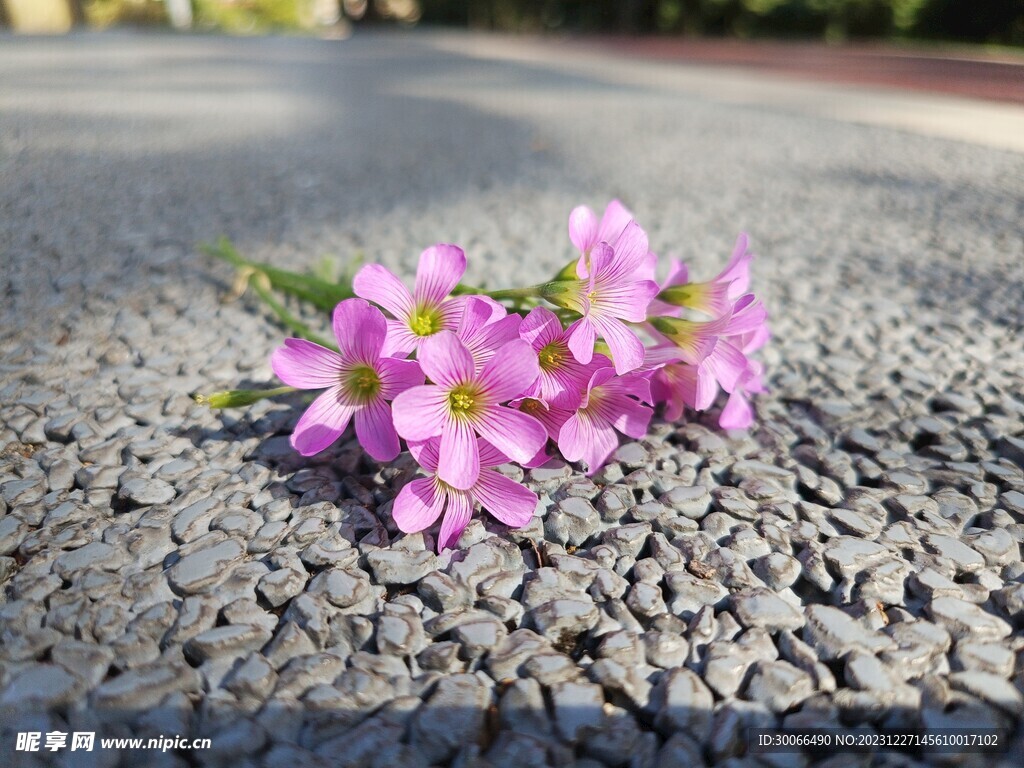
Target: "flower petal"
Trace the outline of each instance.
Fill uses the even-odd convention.
[[[456,331],[463,316],[467,297],[461,296],[453,296],[444,301],[437,309],[439,321],[439,326],[438,330],[447,330]],[[503,311],[505,311],[503,307],[494,302]]]
[[[700,411],[707,410],[713,403],[719,389],[718,383],[715,377],[710,371],[703,361],[702,363],[697,366],[695,402],[693,406],[695,410]]]
[[[597,297],[592,304],[595,308],[599,306],[599,311],[592,311],[591,316],[597,316],[598,313],[604,316],[612,316],[633,322],[642,322],[647,318],[651,303],[658,293],[657,282],[644,280],[612,283],[603,278],[597,289]]]
[[[745,294],[738,299],[733,306],[731,317],[723,331],[724,335],[732,336],[755,332],[764,326],[767,320],[767,312],[762,303],[756,299],[753,294]]]
[[[741,232],[738,237],[730,260],[727,265],[715,279],[716,282],[731,282],[729,289],[729,298],[736,299],[747,291],[750,281],[750,264],[755,255],[748,251],[748,237],[746,233]]]
[[[355,432],[360,443],[369,455],[377,461],[386,462],[393,460],[400,451],[399,441],[393,424],[391,408],[379,397],[359,408],[355,413]]]
[[[766,324],[756,329],[752,332],[741,337],[742,343],[742,351],[746,354],[752,353],[767,344],[771,337],[771,333]]]
[[[667,287],[689,283],[688,268],[686,264],[676,257],[672,257],[669,262],[669,273],[662,287]]]
[[[504,402],[524,394],[528,389],[540,377],[540,369],[537,354],[529,344],[521,339],[516,338],[504,344],[496,350],[479,375],[480,382],[494,402]]]
[[[399,435],[408,440],[425,440],[440,435],[448,419],[448,393],[439,387],[430,385],[421,385],[409,389],[399,394],[394,400],[392,408],[394,426]]]
[[[748,361],[744,354],[732,344],[720,338],[712,353],[700,364],[710,372],[726,392],[731,393],[748,369]]]
[[[334,309],[332,321],[334,334],[338,342],[342,357],[347,361],[351,360],[372,364],[380,355],[387,333],[387,325],[383,312],[362,299],[348,299],[339,303]]]
[[[541,397],[553,408],[560,408],[574,410],[579,405],[588,384],[590,373],[587,366],[579,363],[573,357],[564,361],[560,367],[549,373],[542,371],[540,393]]]
[[[417,270],[413,297],[416,304],[421,306],[436,307],[440,305],[461,279],[466,269],[466,258],[462,249],[456,246],[447,244],[439,244],[424,250],[421,254]]]
[[[616,257],[615,250],[605,242],[601,242],[594,246],[591,252],[589,264],[590,268],[587,277],[590,283],[590,289],[592,289],[595,279],[609,272],[612,268],[613,263]]]
[[[568,418],[563,424],[557,437],[557,445],[564,459],[572,462],[580,460],[584,455],[591,438],[592,427],[586,414],[578,412]]]
[[[681,417],[684,406],[683,398],[680,396],[674,376],[666,368],[656,371],[652,380],[652,393],[656,403],[664,403],[663,419],[667,422],[674,422]]]
[[[493,300],[478,295],[470,295],[465,297],[463,304],[463,312],[460,318],[456,333],[459,337],[465,341],[466,337],[471,337],[489,322],[494,313]],[[507,311],[502,307],[502,317]]]
[[[645,355],[643,368],[646,370],[655,370],[677,362],[683,358],[678,348],[673,345],[664,345],[649,347],[645,349]]]
[[[529,469],[541,467],[551,461],[552,457],[548,454],[545,446],[531,459],[527,462],[523,462],[522,465],[524,469]]]
[[[338,376],[342,358],[336,352],[304,339],[289,338],[284,340],[284,346],[276,349],[271,356],[271,366],[275,374],[287,385],[304,389],[321,389],[333,386],[338,383]]]
[[[387,319],[387,336],[381,352],[381,356],[392,357],[402,357],[406,356],[415,350],[419,344],[420,338],[413,333],[405,321]]]
[[[665,412],[665,421],[675,421],[681,417],[684,405],[695,408],[698,401],[698,370],[696,366],[684,364],[677,364],[664,369],[665,379],[671,390]]]
[[[724,429],[747,429],[753,424],[754,414],[749,402],[741,390],[737,389],[730,394],[719,420],[719,426]]]
[[[656,282],[657,278],[656,274],[658,265],[658,256],[653,252],[648,252],[633,276],[636,279]]]
[[[611,350],[616,373],[620,375],[640,367],[644,361],[645,350],[642,341],[626,325],[616,318],[606,317],[600,317],[592,320]]]
[[[482,368],[487,362],[491,360],[497,350],[510,341],[519,338],[519,329],[522,319],[518,314],[508,314],[495,320],[492,314],[490,321],[483,325],[479,326],[467,333],[461,327],[458,333],[473,357],[477,367]]]
[[[652,404],[650,371],[643,372],[633,372],[620,376],[613,380],[612,385],[617,393],[629,396],[649,405]]]
[[[529,343],[537,351],[560,338],[563,332],[561,323],[555,314],[545,307],[539,306],[530,311],[519,326],[519,334],[521,338]]]
[[[401,489],[392,506],[392,516],[399,529],[407,534],[421,531],[432,525],[441,514],[445,501],[445,495],[440,489],[434,477],[414,479]]]
[[[635,439],[640,439],[645,436],[653,413],[651,409],[628,397],[617,396],[609,404],[613,412],[610,421],[616,429],[626,435]]]
[[[413,313],[413,299],[408,290],[394,274],[380,264],[370,264],[361,268],[353,280],[353,290],[357,296],[380,305],[398,319],[405,320]]]
[[[488,409],[474,419],[474,426],[481,437],[514,461],[522,463],[530,460],[544,445],[548,436],[547,431],[542,423],[535,418],[512,408],[496,406]]]
[[[598,241],[598,230],[599,224],[595,213],[588,206],[577,206],[570,214],[568,227],[570,240],[581,253],[587,253]]]
[[[445,482],[457,489],[464,490],[471,488],[478,478],[480,470],[480,459],[478,446],[472,427],[464,419],[452,419],[446,424],[441,436],[438,469],[438,476]]]
[[[575,412],[575,405],[571,409],[557,407],[542,400],[532,397],[527,397],[511,402],[509,407],[514,407],[538,420],[545,428],[548,435],[551,439],[557,439],[560,430],[566,419]]]
[[[587,476],[592,475],[598,471],[618,446],[618,439],[613,428],[608,424],[592,417],[588,414],[582,411],[569,418],[560,431],[558,442],[559,449],[566,460],[573,461],[584,460],[588,465]]]
[[[475,375],[475,365],[471,353],[452,331],[441,331],[424,339],[421,343],[418,355],[422,370],[431,381],[445,389],[452,389],[473,379]]]
[[[478,439],[478,444],[481,467],[481,473],[485,468],[490,469],[494,467],[509,463],[509,458],[499,450],[485,440]]]
[[[602,275],[612,281],[626,280],[643,267],[646,262],[649,251],[647,234],[634,221],[630,221],[615,242],[614,251],[614,258],[609,261]]]
[[[423,385],[425,377],[417,361],[409,360],[404,360],[393,358],[380,358],[377,363],[376,369],[381,381],[380,396],[386,400],[392,400],[400,393],[415,386]]]
[[[413,457],[422,468],[428,471],[436,474],[439,457],[440,438],[432,438],[425,441],[409,441],[408,444],[409,451]]]
[[[291,444],[302,456],[311,456],[327,448],[340,437],[347,427],[355,407],[343,402],[339,387],[332,387],[317,397],[307,409],[297,424],[291,436]]]
[[[486,469],[481,471],[479,479],[472,492],[477,501],[493,516],[506,525],[516,528],[524,526],[530,522],[537,507],[538,497],[527,488],[493,470]]]
[[[626,227],[634,220],[634,216],[619,200],[615,199],[608,204],[602,217],[596,238],[597,241],[603,241],[615,246]]]
[[[448,505],[442,523],[437,542],[438,552],[447,547],[454,546],[459,537],[470,521],[473,509],[473,501],[469,493],[457,491],[451,491],[448,495]]]
[[[572,324],[567,330],[567,338],[568,346],[575,359],[581,363],[586,364],[590,363],[594,354],[594,344],[596,340],[596,331],[590,318],[584,317]]]

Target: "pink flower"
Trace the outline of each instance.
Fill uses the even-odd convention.
[[[740,233],[728,264],[714,279],[704,282],[689,282],[688,267],[677,259],[670,259],[670,272],[660,292],[648,311],[652,314],[671,315],[678,316],[680,307],[697,311],[714,318],[718,318],[730,312],[735,301],[746,292],[750,281],[750,263],[755,255],[747,250],[748,240],[746,233]]]
[[[623,321],[641,322],[646,319],[648,305],[658,291],[657,283],[645,277],[649,251],[646,235],[635,222],[630,222],[618,237],[615,247],[603,242],[594,245],[578,267],[582,279],[557,283],[563,290],[551,300],[584,316],[569,327],[567,338],[569,348],[578,361],[585,364],[592,360],[597,335],[604,338],[612,354],[616,372],[622,374],[638,367],[643,363],[644,349],[641,340]]]
[[[304,456],[316,454],[331,445],[345,430],[353,416],[357,438],[369,454],[378,461],[390,461],[396,457],[400,449],[388,402],[407,389],[423,383],[424,377],[417,362],[385,357],[381,354],[387,332],[385,318],[379,310],[360,299],[349,299],[338,304],[333,315],[333,328],[341,352],[335,352],[303,339],[290,338],[272,354],[271,365],[276,375],[288,385],[303,389],[326,389],[309,407],[300,419],[291,437],[292,446]]]
[[[731,343],[740,349],[747,361],[747,368],[737,380],[720,415],[719,424],[723,429],[747,429],[754,423],[754,413],[746,395],[766,391],[762,381],[762,367],[760,363],[749,358],[750,354],[765,345],[770,338],[770,332],[767,323],[767,312],[751,293],[737,299],[727,331]]]
[[[470,351],[452,332],[441,332],[422,342],[418,355],[423,370],[433,383],[412,388],[401,394],[394,403],[394,423],[399,435],[411,441],[423,441],[440,436],[438,475],[446,484],[465,491],[476,483],[480,472],[480,458],[475,437],[479,435],[512,459],[521,463],[530,461],[544,445],[547,435],[543,425],[535,419],[504,404],[528,391],[539,375],[537,356],[526,342],[515,339],[501,346],[486,365],[478,371]]]
[[[745,294],[736,300],[731,312],[730,317],[723,334],[734,339],[736,345],[740,347],[744,353],[749,353],[764,346],[770,338],[770,334],[767,323],[768,315],[762,303],[752,294]]]
[[[365,265],[356,275],[353,281],[354,292],[359,296],[380,305],[393,316],[387,323],[387,339],[383,352],[387,355],[407,355],[417,348],[422,340],[442,330],[455,330],[463,308],[463,300],[449,299],[449,295],[458,283],[466,269],[466,259],[463,250],[453,245],[439,244],[423,250],[417,269],[414,291],[410,293],[403,283],[385,267],[375,264]]]
[[[656,371],[651,379],[652,393],[655,402],[665,402],[664,420],[674,422],[681,418],[685,407],[695,408],[695,404],[700,396],[697,391],[698,385],[697,366],[678,362],[668,364]]]
[[[721,317],[729,312],[731,308],[730,294],[732,282],[715,280],[704,282],[688,282],[688,268],[677,259],[671,259],[671,272],[652,306],[657,313],[679,315],[679,308],[691,309],[714,318]]]
[[[428,477],[415,479],[403,487],[393,503],[392,516],[401,531],[408,533],[421,531],[433,524],[439,516],[444,515],[437,541],[438,552],[453,545],[470,520],[474,506],[478,502],[498,520],[509,527],[522,527],[531,521],[538,502],[537,496],[522,485],[496,472],[493,468],[507,462],[508,458],[485,441],[478,439],[476,449],[479,455],[480,467],[477,479],[470,487],[460,490],[443,481],[438,474],[440,456],[438,440],[432,440],[422,443],[410,442],[410,450],[420,465],[432,474]]]
[[[753,393],[766,391],[761,383],[761,365],[755,361],[750,361],[750,366],[747,371],[730,394],[719,418],[719,426],[724,429],[747,429],[754,423],[754,413],[747,395]]]
[[[570,352],[568,344],[568,334],[555,314],[544,307],[536,307],[523,319],[519,329],[519,336],[530,344],[538,355],[540,370],[540,376],[532,394],[538,397],[551,407],[559,409],[574,409],[581,400],[592,372],[587,366],[579,362]]]
[[[712,354],[720,337],[725,331],[730,319],[728,315],[713,321],[702,322],[662,315],[649,318],[649,325],[653,331],[663,337],[677,348],[680,360],[692,365],[697,365]]]
[[[741,232],[738,236],[732,255],[726,267],[714,278],[713,282],[729,284],[728,299],[735,300],[747,292],[750,281],[750,264],[754,257],[753,253],[748,250],[749,239],[747,233]]]
[[[601,368],[592,375],[584,398],[576,412],[562,425],[557,443],[564,458],[569,461],[585,461],[588,467],[587,476],[596,473],[618,446],[616,430],[636,439],[644,437],[653,411],[641,403],[651,403],[650,383],[646,375],[634,373],[617,376],[612,368]]]
[[[658,401],[666,401],[665,419],[675,420],[681,415],[683,404],[701,412],[712,406],[720,388],[730,395],[719,421],[721,428],[732,429],[748,428],[753,422],[753,413],[746,394],[763,391],[760,364],[750,359],[749,354],[765,344],[769,336],[764,308],[752,294],[745,294],[734,302],[728,314],[717,320],[703,323],[675,318],[652,318],[651,325],[676,344],[682,362],[669,362],[654,374],[653,391]]]
[[[569,235],[571,241],[585,259],[598,243],[604,242],[614,247],[623,231],[635,218],[618,200],[611,200],[599,222],[593,210],[586,206],[578,206],[571,212],[569,220]],[[582,273],[578,276],[583,277],[587,273]]]

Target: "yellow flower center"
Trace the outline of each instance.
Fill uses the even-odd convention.
[[[380,378],[374,369],[365,365],[357,365],[345,374],[343,381],[343,385],[347,392],[359,402],[364,403],[373,400],[381,390],[381,382]]]
[[[449,392],[449,407],[452,414],[456,416],[464,416],[469,415],[476,403],[477,397],[477,393],[468,387],[458,387]]]
[[[567,348],[564,342],[555,341],[543,346],[539,353],[539,363],[542,370],[546,372],[550,372],[557,369],[564,361]]]
[[[440,318],[436,312],[419,308],[414,311],[409,320],[409,327],[415,335],[422,337],[430,336],[440,330],[441,326]]]

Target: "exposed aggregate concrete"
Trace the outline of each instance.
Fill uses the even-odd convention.
[[[0,69],[22,75],[0,83],[0,249],[4,258],[0,386],[0,717],[5,745],[15,730],[94,730],[104,735],[204,735],[214,740],[210,752],[102,754],[97,765],[411,765],[915,765],[910,756],[884,751],[869,758],[743,755],[747,726],[1009,727],[1019,755],[1024,697],[1024,345],[1022,341],[1024,157],[881,130],[695,100],[660,84],[645,90],[516,62],[472,61],[434,49],[431,37],[360,37],[340,43],[87,35],[62,41],[4,40]],[[271,382],[267,356],[284,334],[252,303],[219,304],[231,276],[192,247],[227,233],[246,254],[295,268],[358,250],[410,275],[420,249],[440,239],[461,244],[470,255],[469,281],[496,286],[543,279],[570,256],[564,220],[578,201],[597,206],[617,195],[636,211],[657,252],[682,255],[699,275],[713,275],[743,226],[760,254],[753,285],[771,310],[774,339],[763,355],[771,393],[757,398],[758,424],[748,433],[720,433],[714,412],[675,426],[656,420],[647,439],[626,443],[593,479],[562,463],[508,473],[542,494],[536,519],[520,531],[477,517],[452,551],[434,554],[434,530],[405,537],[389,518],[391,501],[414,467],[408,456],[379,466],[350,437],[313,459],[297,457],[286,440],[303,404],[301,395],[226,413],[194,406],[187,393]],[[921,763],[999,764],[998,759],[923,753]],[[46,753],[18,755],[25,765],[49,765]]]

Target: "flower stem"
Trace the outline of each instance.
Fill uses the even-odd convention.
[[[529,287],[504,289],[492,291],[482,291],[483,295],[486,295],[495,300],[509,300],[533,298],[540,295],[539,290],[540,286],[531,286]]]
[[[338,350],[337,345],[312,331],[308,326],[299,320],[273,296],[266,284],[257,277],[251,284],[253,289],[260,298],[274,313],[284,326],[299,336],[329,349]]]
[[[351,284],[335,283],[310,275],[306,275],[277,268],[265,263],[249,261],[240,255],[232,243],[226,238],[222,238],[214,245],[204,244],[200,249],[209,255],[228,262],[240,270],[249,270],[264,275],[274,288],[308,302],[320,309],[329,312],[341,301],[354,296]]]
[[[208,395],[197,393],[192,395],[193,400],[198,404],[207,406],[214,409],[248,406],[260,400],[297,391],[294,387],[284,386],[278,388],[263,390],[232,390],[215,392]]]

